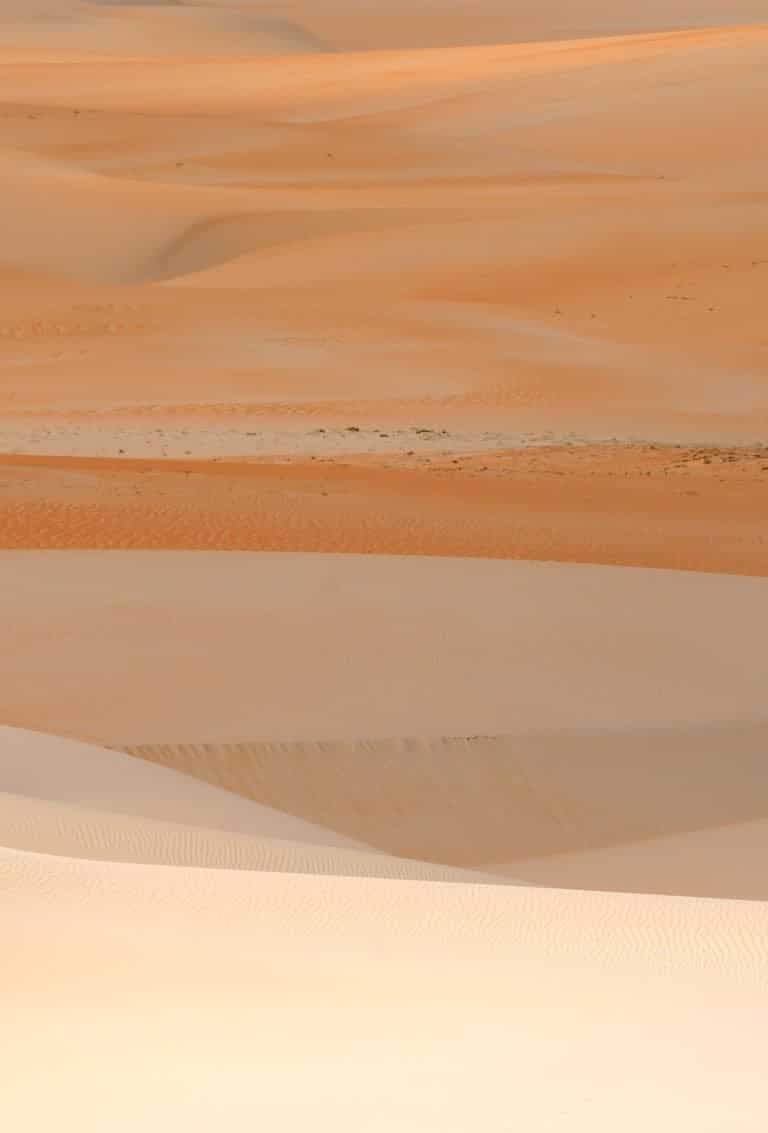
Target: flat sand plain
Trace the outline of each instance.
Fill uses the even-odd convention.
[[[763,121],[768,95],[768,27],[763,0],[390,0],[0,0],[0,876],[0,1120],[7,1129],[77,1133],[191,1132],[466,1133],[473,1129],[608,1133],[762,1133],[768,1123],[763,1047],[768,1017],[768,333],[768,170]]]

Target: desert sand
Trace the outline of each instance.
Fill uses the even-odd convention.
[[[0,1015],[0,1122],[24,1133],[210,1132],[451,1133],[521,1129],[529,1133],[762,1133],[768,1123],[763,1047],[768,1020],[768,213],[764,109],[768,101],[768,14],[761,0],[52,0],[0,0]]]
[[[159,552],[8,552],[0,557],[0,613],[16,649],[0,660],[0,710],[17,747],[6,758],[2,791],[42,798],[21,849],[42,849],[57,807],[84,805],[98,813],[77,836],[91,843],[108,839],[104,813],[220,829],[377,853],[441,867],[561,885],[702,896],[767,898],[768,792],[765,640],[768,633],[768,581],[711,574],[580,565],[382,556]],[[24,728],[89,739],[97,748],[60,740],[62,770],[36,770],[36,742]],[[20,824],[19,802],[7,803],[9,824]],[[254,853],[239,841],[230,854]],[[112,833],[118,848],[129,835]]]
[[[16,646],[2,660],[0,758],[5,1010],[0,1024],[9,1079],[2,1104],[9,1121],[43,1129],[63,1113],[70,1129],[208,1127],[296,1129],[311,1120],[322,1128],[466,1129],[521,1115],[533,1129],[643,1129],[659,1113],[668,1127],[759,1129],[765,1116],[761,1047],[768,997],[765,968],[768,933],[765,678],[765,580],[631,568],[408,557],[116,552],[7,552],[0,560],[3,623]],[[41,734],[90,734],[105,747]],[[34,1087],[46,1066],[46,1092]]]
[[[89,458],[73,498],[67,465],[51,476],[14,467],[0,478],[4,546],[223,548],[501,555],[765,574],[765,545],[750,519],[764,512],[767,474],[764,311],[768,285],[762,108],[768,96],[768,32],[758,3],[504,3],[354,4],[347,0],[291,4],[79,4],[52,0],[31,12],[6,4],[0,90],[0,201],[5,222],[0,278],[0,456]],[[366,537],[357,508],[335,508],[329,522],[295,503],[290,478],[303,477],[311,496],[362,458],[375,464],[375,522]],[[575,446],[583,478],[621,480],[575,535],[573,498],[556,515],[545,490]],[[687,487],[698,497],[648,499],[649,444],[672,466],[680,454],[704,449],[722,475]],[[502,511],[521,493],[527,501],[513,537],[495,515],[466,539],[473,464],[503,469]],[[143,498],[141,461],[193,461],[206,486],[190,508],[171,478]],[[418,479],[420,528],[397,502],[415,457],[425,471],[448,462],[453,483]],[[520,455],[532,448],[555,451],[543,485],[520,482]],[[274,487],[254,524],[253,481],[238,469],[256,460]],[[114,512],[114,459],[133,509]],[[237,465],[223,490],[206,475],[218,462]],[[755,457],[745,480],[729,461],[734,451]],[[695,533],[676,558],[669,529]],[[717,552],[694,532],[717,532]]]

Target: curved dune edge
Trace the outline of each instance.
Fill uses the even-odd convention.
[[[409,740],[338,744],[163,745],[135,748],[130,755],[15,729],[0,728],[0,845],[47,854],[150,864],[388,877],[416,880],[532,883],[574,888],[763,899],[768,896],[763,863],[768,840],[764,755],[768,726],[607,734],[564,734],[433,741]]]
[[[472,868],[556,886],[725,897],[768,898],[768,883],[763,866],[768,832],[768,769],[765,762],[768,722],[720,727],[553,733],[432,740],[421,739],[336,743],[142,745],[128,749],[133,755],[182,771],[368,843],[385,853]]]
[[[226,870],[374,877],[403,880],[504,884],[510,872],[463,870],[398,858],[373,851],[367,853],[330,843],[298,843],[282,838],[244,834],[108,812],[8,794],[0,791],[0,847],[57,857],[119,863]]]
[[[564,0],[542,15],[561,33],[559,42],[240,58],[178,54],[175,58],[35,56],[4,49],[0,91],[0,208],[14,220],[4,235],[0,276],[5,298],[0,327],[0,452],[247,460],[257,453],[334,454],[318,433],[365,429],[398,456],[421,450],[423,430],[447,439],[447,455],[524,447],[532,439],[708,444],[715,447],[763,445],[768,419],[763,386],[766,199],[761,114],[766,98],[765,25],[566,41],[564,23],[616,25],[616,4],[575,12]],[[90,7],[88,17],[115,25],[169,18],[225,18],[208,5]],[[719,562],[744,571],[758,543],[753,522],[735,521],[718,532]],[[674,518],[712,569],[699,512],[682,490]],[[469,20],[466,3],[435,19],[433,6],[386,15],[403,26]],[[521,5],[493,4],[495,17],[523,20]],[[721,494],[719,482],[712,492],[723,517],[735,493]],[[58,528],[80,522],[63,507],[51,518]],[[650,21],[679,21],[660,0]],[[56,23],[74,38],[86,17]],[[494,554],[489,531],[480,525],[479,550]],[[535,539],[536,556],[547,556],[545,524]],[[692,553],[675,560],[672,548],[662,565],[689,565]],[[174,515],[155,536],[174,540]],[[279,19],[302,25],[301,14],[287,11]],[[691,0],[688,19],[704,18]]]
[[[7,48],[34,58],[45,58],[46,54],[117,57],[134,54],[157,56],[259,55],[457,45],[652,32],[713,24],[759,22],[766,16],[761,0],[649,0],[642,7],[599,0],[556,0],[531,7],[494,0],[475,0],[474,5],[446,3],[436,19],[434,4],[420,0],[393,0],[384,7],[361,5],[354,0],[272,0],[266,10],[232,0],[143,0],[6,0],[0,7],[0,25]]]
[[[0,725],[0,791],[30,799],[115,815],[199,827],[219,832],[365,850],[370,848],[275,809],[257,804],[174,771],[141,763],[122,753],[56,735]]]
[[[0,1119],[13,1133],[509,1133],[764,1133],[768,861],[768,582],[765,575],[766,398],[764,381],[768,206],[762,107],[768,102],[765,0],[0,0],[0,478],[0,539],[13,546],[151,542],[155,553],[0,553],[0,722],[0,792]],[[700,573],[391,555],[493,555],[511,556],[694,568]],[[460,507],[419,503],[469,452],[473,461]],[[200,543],[202,506],[207,544],[362,554],[164,553]],[[308,466],[268,473],[256,498],[240,469],[260,455]],[[532,445],[563,449],[537,480],[518,475]],[[106,489],[84,466],[37,465],[34,456],[106,459]],[[370,458],[409,464],[384,482],[361,472]],[[591,465],[607,441],[616,456],[596,489]],[[656,449],[688,443],[696,470]],[[308,469],[351,456],[349,469]],[[587,475],[569,476],[579,450]]]
[[[55,1113],[76,1114],[81,1129],[115,1128],[115,1097],[120,1096],[119,1127],[173,1119],[195,1133],[217,1126],[242,1132],[259,1124],[283,1130],[305,1128],[312,1113],[325,1129],[353,1133],[376,1115],[378,1127],[456,1133],[495,1122],[510,1106],[510,1072],[514,1080],[514,1108],[534,1129],[579,1127],[639,1133],[650,1126],[712,1130],[737,1120],[745,1133],[761,1129],[765,1112],[763,1035],[766,1004],[764,948],[768,932],[767,904],[376,879],[315,877],[88,862],[3,851],[0,855],[4,924],[0,940],[0,963],[9,988],[0,1020],[0,1037],[6,1046],[3,1106],[10,1121],[47,1128]],[[41,1063],[47,1067],[45,1091],[36,1088]]]
[[[24,728],[44,726],[146,757],[76,754],[84,770],[69,786],[59,773],[58,801],[81,806],[87,781],[96,810],[128,809],[147,818],[220,828],[207,801],[187,801],[183,812],[126,803],[130,794],[97,776],[101,760],[124,760],[132,775],[185,773],[184,792],[217,788],[227,807],[258,805],[262,810],[237,817],[239,833],[282,837],[294,842],[329,843],[447,868],[532,872],[552,884],[762,898],[767,890],[754,854],[768,810],[765,702],[766,583],[763,579],[604,567],[477,560],[286,554],[23,552],[0,555],[0,615],[17,648],[0,659],[0,713]],[[4,790],[35,795],[46,780],[24,754]],[[728,843],[718,871],[708,866],[724,836],[718,829],[757,823]],[[682,839],[685,849],[662,870],[662,840]],[[165,786],[151,798],[176,794]]]
[[[244,870],[368,876],[424,880],[504,883],[505,877],[429,863],[396,859],[336,832],[293,815],[246,800],[173,771],[112,751],[53,736],[0,726],[0,846],[49,855],[118,862]]]
[[[765,863],[768,852],[768,818],[730,824],[600,848],[596,850],[553,855],[544,858],[516,859],[513,864],[489,864],[485,867],[496,876],[507,876],[516,883],[571,888],[699,896],[765,901],[768,897],[768,885],[765,879]]]

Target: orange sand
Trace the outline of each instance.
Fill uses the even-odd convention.
[[[761,0],[0,0],[0,853],[0,1119],[23,1133],[254,1133],[464,1133],[518,1128],[529,1133],[762,1133],[768,1125],[765,1079],[768,814],[768,577],[768,547],[768,149],[768,16]]]
[[[487,556],[635,565],[767,575],[768,451],[606,446],[531,449],[510,453],[384,461],[382,457],[346,462],[321,460],[254,463],[19,457],[0,458],[0,528],[4,547],[97,548],[258,549]]]

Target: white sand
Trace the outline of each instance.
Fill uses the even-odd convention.
[[[17,1133],[749,1133],[768,1128],[764,1041],[768,1024],[768,579],[635,569],[475,560],[293,554],[1,551],[0,576],[0,1126]],[[346,453],[477,452],[535,443],[598,440],[763,445],[768,421],[765,386],[767,24],[764,0],[148,0],[0,0],[0,451],[36,455],[214,459],[282,454],[324,460]],[[68,546],[96,545],[110,527],[110,479],[97,507],[65,505]],[[679,533],[720,533],[737,556],[745,534],[691,508]],[[29,485],[20,460],[7,519],[23,532]],[[633,514],[661,542],[672,528],[636,506]]]
[[[248,799],[121,753],[8,728],[0,733],[0,859],[3,1115],[9,1128],[125,1132],[141,1128],[207,1130],[460,1131],[481,1127],[643,1133],[650,1127],[757,1133],[767,1121],[762,1046],[767,1004],[768,903],[731,900],[718,889],[740,875],[745,896],[759,896],[759,856],[764,850],[763,696],[766,584],[761,580],[540,564],[350,557],[96,552],[0,555],[3,624],[15,647],[1,659],[0,708],[5,719],[118,742],[174,738],[146,752],[252,796]],[[731,859],[714,883],[719,899],[538,888],[513,884],[517,861],[533,880],[620,888],[662,879],[665,838],[673,888],[703,892],[723,845]],[[360,848],[362,830],[382,849],[419,837],[442,849],[431,866]],[[491,864],[500,884],[471,883],[452,866]],[[422,739],[360,743],[362,730]],[[638,865],[637,830],[654,848]],[[292,805],[265,806],[256,788]],[[506,739],[478,738],[503,725]],[[464,740],[439,739],[449,724]],[[315,743],[280,743],[305,732]],[[726,821],[742,832],[721,840]],[[347,743],[315,742],[342,732]]]
[[[384,855],[333,831],[200,782],[187,776],[108,749],[17,729],[0,727],[0,846],[52,855],[98,860],[166,865],[390,877],[427,880],[503,880],[479,871],[464,871]]]
[[[765,1127],[764,1052],[768,911],[763,904],[348,878],[328,878],[84,862],[8,851],[2,857],[4,927],[0,954],[6,987],[0,1029],[4,1069],[3,1112],[11,1128],[80,1130],[86,1133],[151,1129],[301,1130],[455,1133],[477,1128],[645,1133],[647,1129],[756,1132]]]

